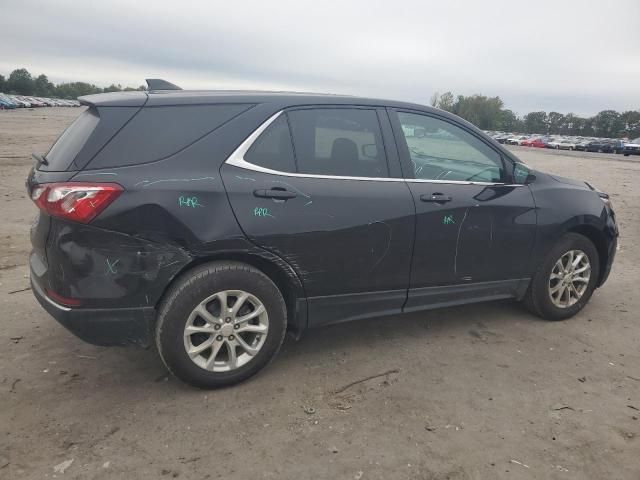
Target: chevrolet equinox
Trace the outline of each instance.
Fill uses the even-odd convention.
[[[164,80],[149,80],[149,91],[91,95],[78,99],[87,108],[43,156],[34,154],[35,164],[27,179],[28,193],[40,211],[32,227],[30,266],[33,293],[48,312],[79,338],[98,345],[154,345],[171,373],[194,386],[209,388],[233,384],[253,376],[275,356],[288,330],[297,336],[307,328],[345,321],[499,299],[519,299],[532,312],[551,321],[569,318],[579,312],[608,277],[616,250],[618,230],[609,196],[584,182],[535,171],[468,122],[446,112],[414,104],[337,95],[225,91],[184,91]]]

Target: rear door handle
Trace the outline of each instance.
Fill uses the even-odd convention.
[[[452,197],[450,196],[439,193],[434,193],[428,195],[424,194],[420,196],[420,200],[424,202],[443,203],[444,203],[448,202],[452,200]]]
[[[269,198],[283,200],[294,198],[298,195],[296,192],[291,191],[281,188],[277,188],[267,189],[254,190],[254,196],[262,198]]]

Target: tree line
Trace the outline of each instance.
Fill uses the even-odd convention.
[[[119,84],[113,84],[105,88],[97,87],[96,85],[84,82],[72,82],[55,84],[49,81],[48,77],[44,73],[34,77],[26,68],[20,68],[12,71],[6,79],[4,75],[0,75],[0,92],[5,93],[20,95],[42,97],[49,97],[65,99],[75,99],[79,96],[99,93],[103,93],[121,91],[127,91],[146,90],[146,87],[142,85],[136,88],[130,87],[123,87]]]
[[[484,130],[527,133],[532,134],[565,135],[612,138],[635,138],[640,136],[640,110],[631,110],[620,112],[613,110],[604,110],[589,118],[584,118],[572,113],[563,114],[553,111],[548,113],[544,111],[531,112],[521,117],[517,116],[512,110],[506,109],[500,97],[487,97],[479,94],[468,96],[459,95],[455,97],[450,91],[440,94],[436,92],[431,98],[431,106],[456,114]]]

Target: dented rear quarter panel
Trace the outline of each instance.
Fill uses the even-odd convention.
[[[80,299],[85,308],[116,308],[156,306],[169,285],[185,270],[196,264],[219,258],[253,258],[272,264],[283,273],[296,296],[304,297],[302,286],[293,269],[278,256],[258,247],[246,239],[233,216],[218,169],[230,153],[268,114],[257,108],[246,111],[241,121],[235,119],[168,158],[150,163],[106,169],[86,169],[80,172],[31,172],[29,184],[65,181],[102,182],[117,183],[124,188],[123,193],[88,226],[40,215],[40,236],[46,239],[46,252],[36,253],[42,261],[44,271],[35,281],[63,296]]]

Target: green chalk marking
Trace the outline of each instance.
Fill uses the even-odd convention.
[[[443,218],[442,222],[444,225],[448,225],[455,224],[455,223],[454,219],[452,215],[445,215]]]
[[[259,217],[270,217],[275,218],[270,213],[268,209],[263,207],[257,207],[253,209],[254,216]]]
[[[180,207],[189,207],[194,208],[199,207],[203,207],[203,205],[199,204],[198,200],[199,199],[195,196],[190,197],[180,196],[178,200],[178,203]]]

